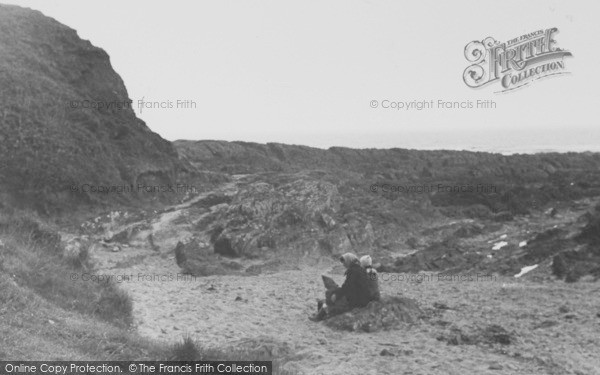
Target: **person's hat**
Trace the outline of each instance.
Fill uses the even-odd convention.
[[[360,263],[363,268],[370,267],[372,267],[372,260],[370,256],[371,255],[365,255],[360,258]]]
[[[352,263],[359,263],[359,259],[358,258],[355,254],[349,252],[344,254],[340,257],[340,260],[344,265],[347,269]]]

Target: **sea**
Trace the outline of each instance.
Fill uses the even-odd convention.
[[[443,131],[409,132],[330,133],[308,134],[279,134],[276,138],[268,137],[254,140],[244,140],[262,143],[271,142],[302,145],[326,149],[332,147],[345,147],[362,149],[369,148],[385,149],[394,148],[429,150],[463,150],[477,152],[486,152],[503,154],[507,155],[518,154],[585,152],[600,152],[600,124],[597,128],[579,129],[513,129],[501,131],[497,130]]]

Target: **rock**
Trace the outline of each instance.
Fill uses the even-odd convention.
[[[214,256],[209,248],[204,248],[199,245],[199,241],[197,239],[193,239],[188,242],[178,242],[174,250],[176,263],[182,269],[183,273],[199,276],[206,276],[216,274],[225,274],[224,263],[211,262],[208,260],[214,260]]]
[[[254,275],[258,275],[262,273],[262,266],[258,264],[254,264],[246,268],[245,272]]]
[[[155,242],[153,233],[150,233],[147,238],[148,242],[150,246],[153,251],[160,252],[160,248]]]
[[[488,368],[488,369],[495,370],[502,370],[503,368],[503,366],[497,363],[495,363],[491,364]]]
[[[318,240],[318,246],[321,251],[330,254],[340,254],[354,250],[352,244],[345,229],[340,227],[338,227],[327,233],[324,237]]]
[[[563,279],[566,275],[568,271],[568,269],[565,261],[563,256],[560,254],[553,256],[552,267],[552,271],[555,276],[560,279]]]
[[[447,305],[443,303],[435,302],[433,305],[434,308],[442,310],[450,310],[451,308],[447,306]]]
[[[492,248],[493,251],[499,250],[509,244],[505,241],[501,241],[496,243],[495,243],[493,247]]]
[[[222,267],[233,270],[239,270],[243,269],[243,265],[238,262],[234,261],[225,261],[220,263],[224,266]]]
[[[414,300],[407,298],[392,296],[385,296],[379,301],[372,301],[366,307],[353,309],[352,311],[326,319],[324,323],[332,329],[350,331],[377,332],[377,331],[397,328],[403,324],[409,324],[416,323],[423,316],[423,312]]]
[[[503,327],[496,325],[491,325],[486,328],[484,332],[484,336],[491,342],[498,343],[505,345],[510,345],[513,340],[511,336]]]
[[[512,221],[514,217],[513,216],[510,212],[506,211],[507,212],[501,212],[494,215],[493,215],[492,219],[497,222],[501,222]]]
[[[242,254],[239,248],[234,248],[231,239],[224,235],[222,235],[214,242],[214,251],[215,253],[230,257],[238,257]]]
[[[524,275],[532,271],[538,267],[538,264],[533,265],[524,267],[523,267],[519,273],[514,275],[515,278],[519,278]]]
[[[200,259],[188,259],[182,268],[182,273],[200,277],[202,276],[223,275],[230,273],[231,271],[226,270],[220,263],[215,264],[213,263],[206,262],[206,260]]]
[[[580,279],[581,275],[573,270],[569,272],[565,278],[565,282],[569,283],[573,283],[578,281]]]
[[[450,330],[438,336],[436,340],[447,342],[448,345],[475,345],[480,343],[491,344],[497,344],[508,345],[512,343],[513,339],[512,335],[499,325],[491,325],[484,328],[477,328],[473,330],[469,330],[466,328],[451,327]]]
[[[561,306],[560,306],[558,310],[559,310],[559,312],[564,314],[569,312],[570,310],[567,305],[563,305]]]
[[[116,245],[112,247],[111,251],[113,252],[117,252],[121,251],[121,248],[117,245]]]
[[[323,213],[319,216],[321,216],[321,220],[324,226],[328,229],[334,229],[336,225],[336,221],[330,216],[324,213]]]
[[[352,246],[366,248],[370,248],[374,242],[375,238],[373,227],[370,221],[365,223],[362,219],[358,218],[351,218],[348,223],[344,224],[344,228],[347,237],[350,241]]]
[[[449,345],[473,345],[477,343],[475,338],[463,332],[460,328],[452,327],[449,332],[438,335],[436,338],[439,341],[445,341]]]
[[[289,245],[290,251],[301,252],[315,252],[316,256],[320,247],[331,252],[338,244],[333,241],[337,236],[329,237],[333,232],[343,231],[332,217],[339,205],[337,187],[331,183],[310,178],[301,172],[296,175],[286,176],[283,182],[276,183],[256,182],[242,186],[227,208],[214,214],[215,228],[222,228],[211,236],[214,252],[227,257],[243,257],[256,258],[268,250],[285,251]],[[303,243],[301,247],[296,244]],[[345,235],[347,242],[349,237]]]
[[[128,228],[118,233],[107,239],[106,238],[106,242],[116,242],[121,244],[128,243],[132,233],[132,228]]]
[[[184,251],[184,247],[185,247],[183,243],[179,241],[174,249],[176,262],[179,267],[183,267],[183,266],[187,259]]]
[[[409,237],[405,242],[406,245],[412,249],[416,249],[419,245],[419,241],[418,239],[414,237]]]
[[[558,325],[559,323],[555,321],[550,320],[546,320],[538,324],[533,327],[534,329],[543,328],[549,328]]]
[[[235,299],[235,301],[243,301],[243,298],[241,296],[237,296]]]
[[[383,349],[379,354],[381,356],[395,356],[395,354],[391,352],[391,351],[387,349]]]
[[[320,345],[327,345],[328,343],[328,341],[324,338],[320,338],[317,340]]]
[[[64,255],[70,258],[74,258],[78,257],[81,249],[81,243],[79,240],[75,239],[70,239],[66,244],[64,248]]]
[[[397,258],[393,265],[383,265],[376,270],[383,272],[410,273],[417,273],[420,271],[438,271],[450,269],[469,269],[481,262],[484,257],[482,254],[470,253],[468,255],[455,239],[449,238],[443,241],[434,243],[424,249],[403,257]]]
[[[468,224],[463,226],[454,232],[454,235],[460,238],[467,238],[475,236],[480,234],[483,233],[483,226],[475,224]]]

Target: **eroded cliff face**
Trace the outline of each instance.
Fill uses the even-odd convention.
[[[149,129],[134,113],[123,81],[113,69],[107,52],[79,38],[76,31],[37,11],[14,6],[0,5],[0,178],[1,202],[7,205],[32,208],[48,213],[81,205],[123,203],[148,199],[148,195],[132,193],[100,194],[78,192],[82,185],[99,186],[161,185],[172,184],[181,165],[177,153],[170,143]]]

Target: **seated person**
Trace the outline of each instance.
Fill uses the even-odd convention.
[[[357,256],[351,253],[347,253],[339,258],[346,268],[345,274],[346,278],[342,286],[336,289],[330,288],[326,293],[326,302],[319,301],[318,306],[320,308],[316,316],[310,319],[316,321],[321,320],[328,316],[338,315],[357,307],[364,307],[370,302],[369,295],[369,279],[365,269],[361,267],[360,262]]]
[[[369,293],[369,297],[371,301],[376,301],[380,300],[380,294],[378,280],[378,275],[376,270],[372,266],[372,259],[368,254],[360,258],[360,264],[365,270],[369,278],[369,285],[368,289]]]

